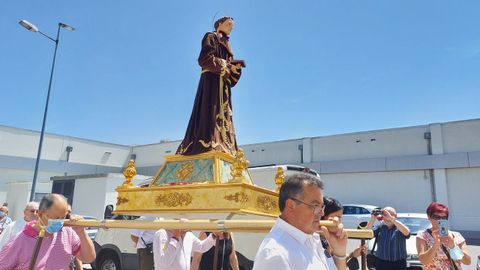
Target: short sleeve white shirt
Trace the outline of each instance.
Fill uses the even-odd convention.
[[[0,235],[0,249],[14,236],[18,233],[22,231],[26,224],[26,221],[22,218],[10,223]]]
[[[140,230],[134,229],[136,230],[132,230],[131,235],[138,237],[138,239],[136,247],[137,249],[146,248],[145,244],[153,243],[153,239],[156,231],[154,230]],[[143,216],[136,220],[143,220],[150,221],[157,220],[157,219],[161,220],[164,218],[148,217]]]
[[[278,218],[275,224],[260,246],[255,258],[253,270],[273,270],[271,269],[294,270],[300,269],[305,270],[330,270],[327,264],[326,259],[319,235],[315,233],[311,235],[305,233],[286,222],[282,219]]]
[[[154,264],[155,270],[190,270],[192,251],[203,253],[209,250],[215,244],[215,240],[213,239],[212,234],[203,240],[199,240],[193,233],[187,232],[183,238],[178,241],[172,237],[172,234],[168,231],[161,229],[156,232],[154,238],[153,242]]]

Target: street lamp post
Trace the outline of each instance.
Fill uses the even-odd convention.
[[[42,126],[38,148],[35,166],[30,197],[30,201],[33,201],[35,193],[38,171],[39,163],[41,156],[42,147],[44,135],[49,103],[50,94],[56,59],[56,55],[59,42],[59,36],[61,28],[71,31],[75,30],[74,28],[66,24],[62,23],[58,23],[58,26],[56,39],[54,39],[42,32],[33,24],[25,20],[20,20],[19,24],[28,30],[32,32],[37,32],[41,34],[55,43],[55,46],[51,70],[47,95],[44,113]]]

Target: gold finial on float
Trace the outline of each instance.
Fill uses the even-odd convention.
[[[136,175],[137,174],[136,171],[133,158],[130,160],[129,160],[127,168],[124,170],[123,174],[125,177],[126,178],[124,183],[123,183],[122,187],[135,187],[135,186],[131,181]]]
[[[282,167],[278,167],[275,177],[275,183],[277,186],[275,192],[279,193],[281,185],[282,185],[285,179],[285,175],[284,171]]]
[[[243,150],[239,148],[235,155],[235,159],[231,166],[231,174],[233,178],[228,182],[233,183],[239,183],[244,182],[245,178],[243,174],[243,172],[247,169],[248,165],[248,160],[246,160],[245,155]]]

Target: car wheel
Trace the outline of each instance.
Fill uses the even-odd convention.
[[[110,252],[101,256],[101,258],[95,263],[96,265],[96,269],[99,270],[122,270],[120,264],[119,260],[116,254]]]

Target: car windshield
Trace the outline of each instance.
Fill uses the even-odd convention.
[[[424,218],[404,217],[398,217],[397,220],[398,220],[408,227],[412,235],[416,235],[419,231],[425,230],[431,227],[431,224],[428,219]]]

